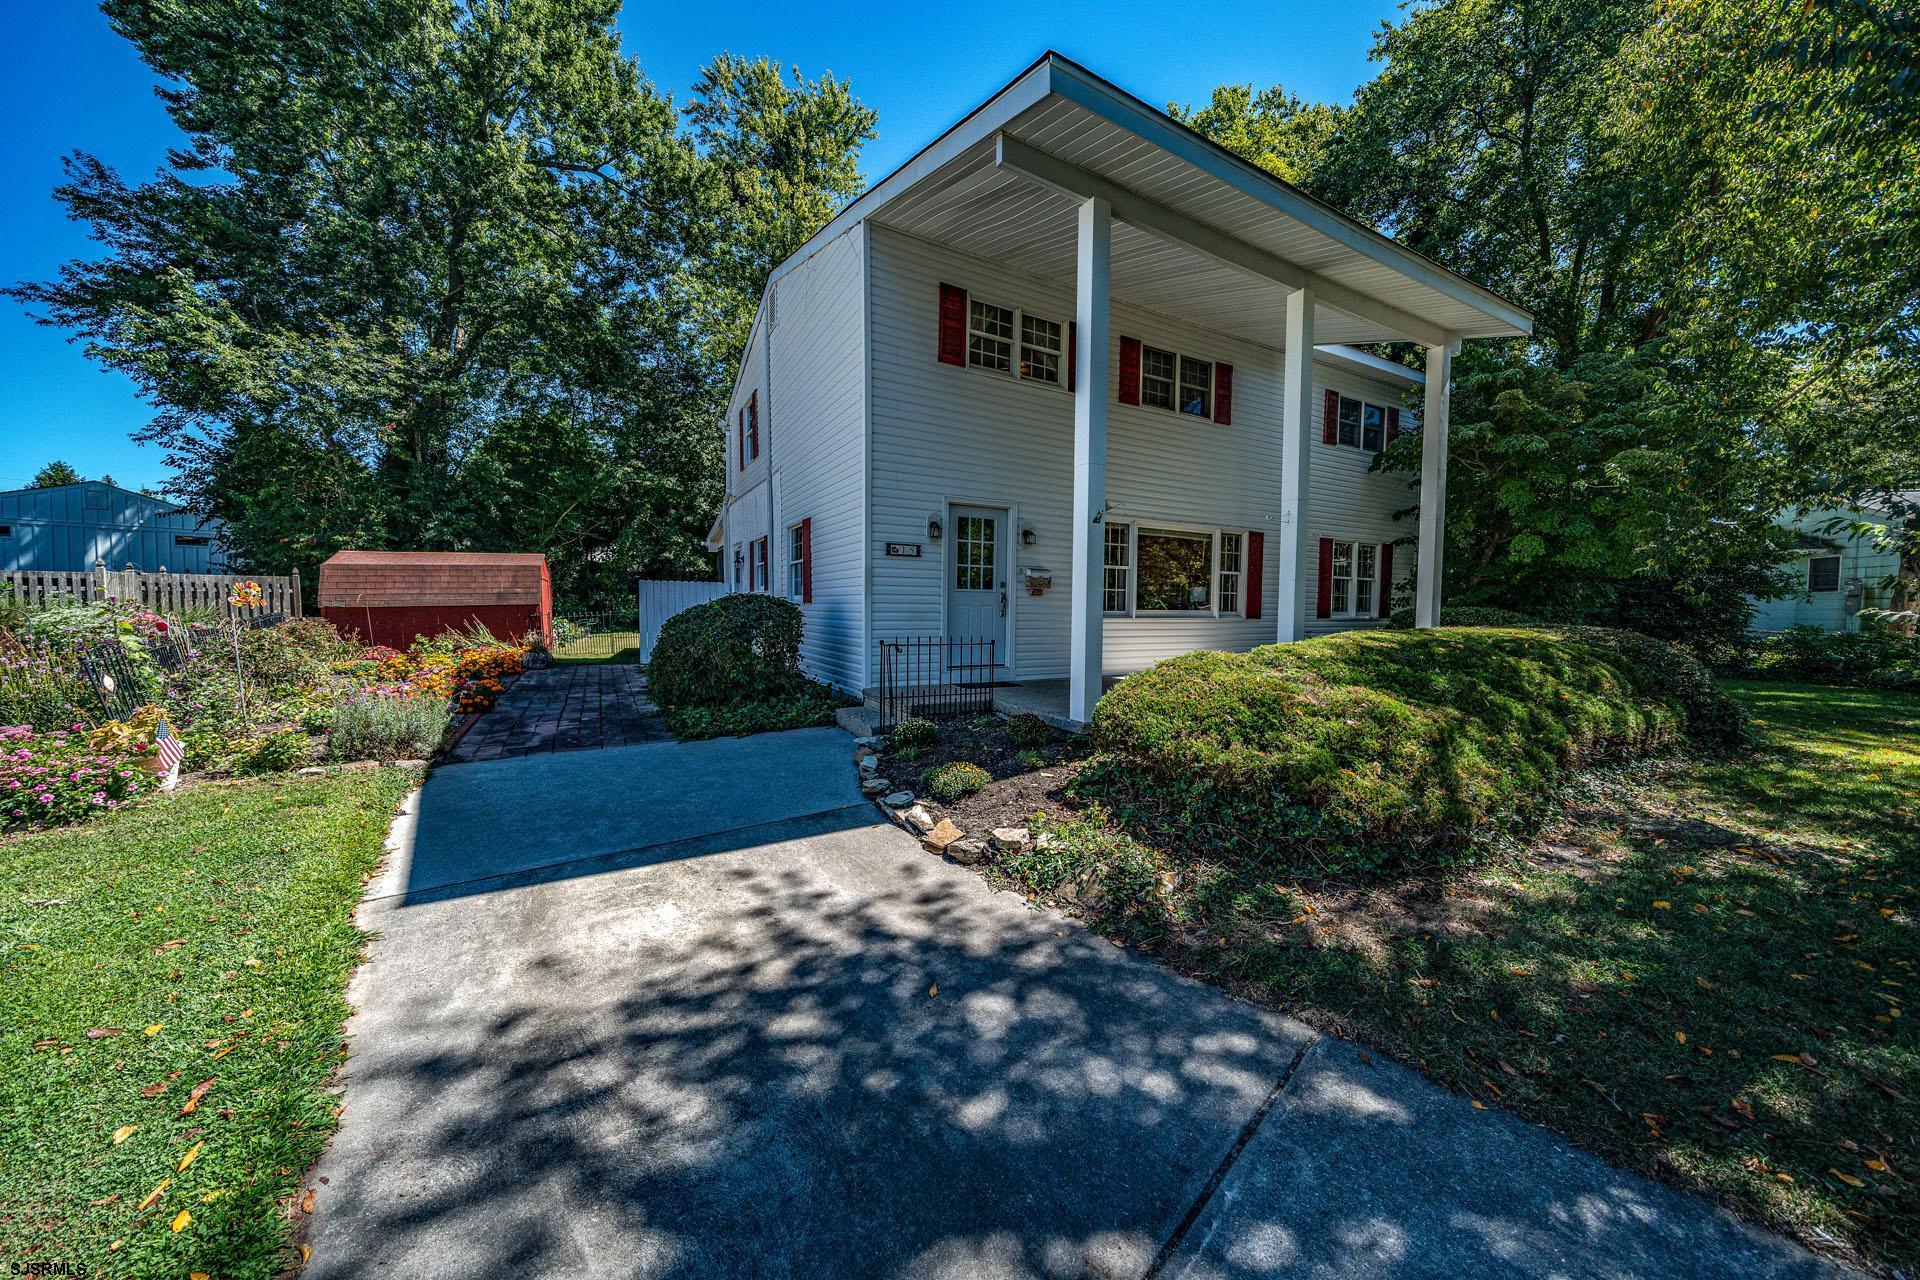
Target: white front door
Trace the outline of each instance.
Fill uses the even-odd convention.
[[[947,636],[949,640],[994,640],[996,665],[1007,666],[1009,659],[1007,621],[1009,601],[1009,567],[1006,508],[956,507],[950,509],[952,532],[947,585]]]

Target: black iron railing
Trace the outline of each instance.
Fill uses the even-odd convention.
[[[997,641],[993,639],[950,639],[939,637],[902,637],[879,640],[878,694],[881,728],[891,728],[908,715],[936,719],[988,714],[993,710],[993,691],[997,665]]]

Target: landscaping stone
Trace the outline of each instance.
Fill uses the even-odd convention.
[[[888,792],[892,785],[890,780],[875,776],[870,776],[862,779],[860,784],[863,794],[870,796],[880,796]]]
[[[885,795],[882,802],[888,809],[901,810],[914,803],[914,793],[909,790],[902,790]]]
[[[923,835],[922,846],[931,852],[942,853],[964,836],[963,830],[947,818],[943,818]]]
[[[987,840],[979,835],[966,835],[946,846],[944,851],[947,856],[965,865],[976,865],[986,860],[989,851]]]
[[[990,842],[993,849],[1005,852],[1022,852],[1030,845],[1030,834],[1028,828],[996,828],[990,832]]]
[[[905,820],[912,829],[923,835],[931,831],[936,825],[935,821],[922,805],[915,804],[905,812]]]
[[[878,723],[878,711],[870,706],[842,707],[836,711],[836,725],[853,735],[856,740],[871,740]]]

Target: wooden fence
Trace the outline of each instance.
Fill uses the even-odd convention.
[[[639,580],[637,589],[639,644],[638,662],[648,662],[662,625],[671,617],[687,608],[719,598],[727,593],[727,586],[724,582],[702,581]]]
[[[0,571],[0,587],[10,587],[14,595],[35,609],[73,601],[117,600],[157,613],[177,616],[191,610],[239,612],[249,616],[275,614],[298,616],[301,612],[300,576],[297,570],[286,576],[148,573],[134,570],[113,571],[98,563],[89,571]],[[228,604],[228,595],[236,585],[251,581],[259,585],[263,597],[258,608],[235,611]]]

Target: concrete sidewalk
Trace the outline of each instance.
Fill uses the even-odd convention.
[[[1158,967],[927,853],[855,798],[846,734],[817,730],[736,741],[530,757],[437,772],[397,833],[407,845],[362,910],[378,937],[355,983],[344,1126],[322,1164],[308,1276],[927,1277],[1180,1276],[1810,1277],[1834,1274],[1798,1248],[1572,1150],[1550,1134],[1447,1094],[1417,1075]]]

